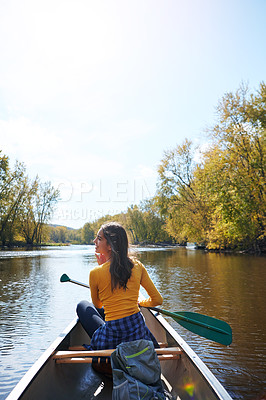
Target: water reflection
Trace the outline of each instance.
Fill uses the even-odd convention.
[[[166,318],[185,339],[215,374],[234,399],[254,399],[265,387],[266,329],[266,315],[264,309],[264,297],[266,278],[265,257],[255,257],[243,255],[230,255],[208,254],[202,251],[188,250],[184,248],[170,249],[138,249],[137,255],[146,266],[152,278],[165,298],[163,308],[173,311],[194,311],[224,320],[230,324],[233,330],[233,343],[229,348],[200,337],[186,330],[170,318]],[[96,265],[93,246],[71,246],[67,248],[51,248],[29,251],[0,252],[0,332],[0,348],[1,352],[0,365],[0,400],[4,399],[7,394],[24,373],[75,316],[75,307],[80,300],[91,297],[88,290],[69,283],[60,284],[59,279],[64,272],[72,278],[84,282],[88,282],[88,271]]]
[[[80,296],[89,297],[88,289],[85,293],[70,286],[64,287],[58,282],[63,271],[72,274],[78,273],[87,282],[90,263],[95,266],[93,245],[73,248],[59,248],[25,251],[0,252],[0,334],[0,349],[1,353],[0,364],[0,399],[4,399],[11,389],[32,364],[75,316],[75,305],[80,300]]]
[[[229,349],[225,347],[194,335],[180,327],[176,322],[168,320],[182,335],[206,363],[235,399],[255,399],[255,394],[265,389],[266,334],[265,291],[266,276],[265,263],[265,257],[257,257],[242,255],[229,255],[179,249],[178,251],[172,250],[160,253],[141,253],[140,257],[145,264],[150,266],[150,271],[164,296],[164,308],[173,311],[194,311],[221,319],[229,323],[233,331],[233,342]],[[246,388],[250,386],[250,392]]]

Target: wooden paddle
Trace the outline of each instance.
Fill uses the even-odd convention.
[[[221,344],[226,345],[230,345],[232,342],[232,330],[229,324],[224,321],[198,313],[182,311],[178,312],[172,312],[161,309],[157,307],[146,307],[150,309],[157,312],[171,317],[179,324],[185,328],[198,335]],[[80,282],[71,279],[65,274],[63,274],[60,279],[61,282],[71,282],[84,287],[89,288],[89,286]]]

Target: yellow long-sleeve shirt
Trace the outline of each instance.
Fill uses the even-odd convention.
[[[121,288],[117,289],[111,290],[111,275],[109,271],[110,266],[110,262],[107,262],[92,270],[90,273],[89,281],[90,285],[92,302],[98,308],[104,307],[106,321],[120,319],[136,313],[139,311],[138,302],[140,284],[144,288],[150,297],[147,299],[139,302],[140,306],[156,306],[162,304],[163,299],[150,278],[147,271],[141,262],[136,259],[133,259],[134,265],[131,276],[127,283],[127,289],[125,290]]]

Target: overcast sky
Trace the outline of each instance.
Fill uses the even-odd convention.
[[[0,0],[0,148],[9,158],[12,166],[16,160],[23,162],[30,177],[38,175],[42,181],[49,181],[61,190],[61,199],[51,222],[77,228],[103,215],[126,211],[127,207],[155,194],[158,166],[165,150],[173,148],[188,138],[199,145],[205,142],[204,130],[215,122],[215,107],[226,92],[235,91],[243,81],[249,83],[251,91],[257,90],[260,82],[265,81],[266,67],[266,0],[44,0]]]

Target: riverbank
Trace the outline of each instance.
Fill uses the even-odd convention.
[[[157,243],[139,242],[141,243],[136,243],[130,246],[134,247],[155,248],[161,247],[162,248],[170,247],[177,248],[177,247],[190,249],[197,250],[202,250],[206,252],[206,253],[229,254],[237,254],[258,255],[265,255],[266,253],[266,248],[265,248],[261,250],[256,250],[248,248],[249,249],[241,249],[241,250],[237,248],[232,249],[226,248],[228,249],[208,249],[206,246],[202,245],[187,243],[183,244],[163,243]]]
[[[157,243],[144,241],[132,244],[131,243],[131,247],[135,247],[152,248],[167,248],[171,247],[176,248],[178,247],[191,249],[196,250],[203,250],[208,253],[234,254],[261,255],[266,255],[266,247],[262,249],[246,248],[248,249],[240,249],[236,248],[232,249],[228,248],[224,249],[220,248],[216,249],[209,249],[205,246],[201,244],[193,243],[183,243],[181,244],[177,243],[165,242],[161,242]],[[20,241],[0,247],[1,250],[11,250],[22,249],[28,250],[41,248],[46,247],[71,246],[69,245],[93,245],[93,243],[88,244],[73,242],[63,243],[47,242],[39,244],[28,244]]]
[[[65,246],[69,246],[72,244],[70,243],[51,243],[31,244],[27,244],[23,242],[16,242],[9,245],[5,245],[0,247],[1,250],[27,250],[40,249],[44,247],[52,247]]]

